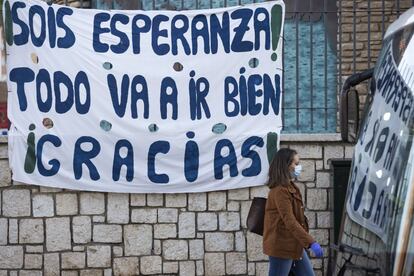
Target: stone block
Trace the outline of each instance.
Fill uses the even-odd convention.
[[[39,186],[40,192],[41,193],[57,193],[62,191],[62,189],[60,188],[50,187],[44,186]]]
[[[13,180],[12,186],[16,187],[21,186],[21,188],[27,188],[33,190],[31,191],[36,190],[38,193],[39,191],[39,186],[31,185],[21,182]]]
[[[133,209],[131,213],[131,221],[134,223],[156,223],[157,221],[157,209],[147,209],[141,208],[139,209]]]
[[[123,247],[119,246],[113,246],[112,249],[112,253],[114,257],[122,257],[123,255]]]
[[[131,194],[130,197],[130,205],[133,206],[145,206],[146,204],[146,195],[144,194]]]
[[[324,169],[323,160],[316,160],[315,163],[315,167],[317,171],[323,170]]]
[[[77,252],[84,252],[85,250],[85,246],[79,245],[77,246],[73,246],[72,251]]]
[[[316,241],[322,245],[328,245],[329,243],[329,230],[327,229],[311,229],[309,232],[309,233]],[[325,249],[325,254],[327,253]]]
[[[6,143],[1,143],[0,146],[0,159],[7,159],[8,157],[8,144]]]
[[[0,218],[0,245],[6,245],[8,242],[8,220],[5,218]]]
[[[96,246],[88,246],[87,249],[87,263],[88,267],[98,268],[99,267],[110,267],[111,265],[111,247],[107,245],[98,245]]]
[[[302,182],[309,181],[314,181],[315,179],[315,161],[311,160],[301,160],[300,163],[302,166],[302,171],[299,177],[298,176],[298,180]]]
[[[234,237],[233,233],[213,232],[209,232],[205,233],[205,249],[207,252],[212,251],[232,251],[234,248]]]
[[[315,182],[308,182],[304,184],[307,186],[305,187],[310,188],[315,188],[316,186]]]
[[[332,225],[331,218],[331,212],[317,212],[317,224],[318,228],[331,228],[333,224]]]
[[[158,206],[163,206],[164,202],[164,195],[162,194],[147,194],[147,206],[157,207]]]
[[[176,194],[166,194],[165,197],[165,203],[166,207],[186,207],[187,205],[187,195],[182,193],[178,193]]]
[[[247,273],[247,263],[246,254],[244,253],[227,253],[226,256],[226,273],[232,275],[246,275]]]
[[[263,253],[262,240],[262,236],[249,232],[247,232],[247,253],[248,261],[261,261],[268,260],[268,256],[264,255]]]
[[[269,190],[269,188],[265,185],[261,185],[259,186],[258,186],[250,188],[250,199],[253,199],[255,197],[262,197],[267,198]]]
[[[325,169],[329,169],[328,162],[329,160],[334,159],[340,159],[344,158],[344,150],[343,146],[338,146],[330,145],[328,146],[324,146],[324,165]]]
[[[62,262],[62,269],[80,269],[85,267],[85,253],[83,252],[66,252],[61,254]]]
[[[316,175],[316,186],[319,188],[329,188],[331,185],[330,180],[330,176],[331,176],[329,172],[317,172]]]
[[[19,271],[19,276],[42,276],[42,271],[40,270],[23,270]]]
[[[107,219],[108,223],[114,223],[125,224],[129,222],[129,195],[127,194],[114,193],[110,193],[108,194],[107,203]]]
[[[43,273],[44,271],[44,276],[60,276],[60,261],[59,254],[57,253],[46,253],[48,254],[44,254],[44,268]]]
[[[229,202],[228,202],[227,206],[227,210],[230,211],[239,212],[240,210],[240,202],[236,201],[231,201]]]
[[[302,196],[302,198],[305,193],[306,186],[305,183],[299,182],[297,182],[295,183],[298,188],[299,188],[300,192],[300,193]]]
[[[139,259],[136,257],[124,257],[120,258],[114,258],[113,261],[113,272],[115,276],[139,275]]]
[[[213,231],[217,230],[217,214],[212,212],[206,212],[204,213],[198,213],[197,216],[197,227],[198,231]]]
[[[178,274],[179,267],[178,266],[178,262],[164,262],[163,265],[163,273],[166,274]]]
[[[316,228],[316,212],[310,211],[304,211],[305,215],[308,219],[309,228]]]
[[[162,208],[158,209],[158,222],[161,223],[176,223],[178,220],[178,210],[173,208]]]
[[[18,220],[16,219],[9,219],[9,232],[8,230],[9,238],[9,243],[12,244],[17,244],[18,242],[19,229],[18,228]]]
[[[197,275],[196,274],[196,269],[195,262],[193,261],[183,261],[179,263],[180,273],[180,275],[193,276]]]
[[[61,272],[61,276],[76,276],[80,275],[78,273],[78,271],[72,270],[64,270]]]
[[[219,213],[219,230],[222,231],[235,231],[240,230],[240,216],[238,212],[223,212]]]
[[[95,223],[101,223],[105,222],[105,218],[106,219],[104,215],[95,215],[93,216],[92,217],[92,221]]]
[[[162,272],[162,260],[160,256],[143,256],[145,257],[141,257],[140,264],[141,273],[145,275],[161,274]]]
[[[42,194],[38,194],[33,196],[32,204],[33,212],[33,216],[36,217],[50,217],[54,216],[54,201],[52,195]]]
[[[269,265],[268,262],[257,262],[256,265],[256,275],[259,276],[268,276],[269,269]]]
[[[225,275],[225,264],[224,253],[206,253],[205,256],[205,275],[208,276],[214,276]]]
[[[169,260],[186,260],[188,257],[188,244],[186,240],[167,240],[163,242],[163,255],[164,259]]]
[[[235,250],[238,251],[246,251],[246,237],[243,231],[240,231],[235,233]]]
[[[32,244],[37,243],[43,243],[44,241],[44,231],[43,220],[41,219],[21,219],[19,225],[20,230],[19,233],[19,243],[28,243]]]
[[[327,275],[322,272],[324,271],[319,270],[315,270],[315,276],[322,276]]]
[[[124,228],[124,248],[125,252],[124,252],[126,256],[134,256],[149,255],[151,254],[153,237],[152,228],[150,225],[125,225]]]
[[[195,238],[196,233],[195,226],[195,213],[189,212],[184,212],[179,215],[179,219],[178,224],[179,227],[178,232],[179,238]]]
[[[322,153],[322,146],[318,145],[306,144],[294,144],[289,147],[297,151],[302,159],[321,159],[323,158]]]
[[[26,245],[26,253],[43,253],[43,245],[39,245],[35,246]]]
[[[11,184],[11,172],[9,166],[8,160],[0,160],[0,187],[4,187],[12,185]],[[0,148],[0,155],[2,155],[1,153],[3,148]]]
[[[311,210],[326,210],[327,208],[327,190],[318,188],[319,189],[307,189],[306,207],[310,209]]]
[[[76,215],[78,212],[78,208],[77,195],[75,194],[63,193],[61,194],[56,194],[56,211],[57,215]]]
[[[207,208],[207,194],[205,193],[192,193],[188,195],[188,210],[191,211],[205,211]]]
[[[255,275],[255,263],[250,263],[252,262],[248,263],[248,275]]]
[[[123,226],[119,225],[98,224],[94,226],[93,231],[93,240],[94,242],[107,243],[121,243],[122,241],[122,227]]]
[[[242,201],[241,204],[240,217],[241,215],[241,224],[243,228],[247,228],[246,223],[247,218],[249,210],[250,210],[251,205],[252,201]]]
[[[162,246],[161,245],[161,240],[157,239],[156,238],[153,242],[153,250],[152,254],[155,255],[161,255]]]
[[[199,260],[197,261],[196,262],[196,275],[199,276],[206,274],[204,272],[204,262],[203,260]]]
[[[63,217],[61,218],[50,218],[46,219],[46,246],[47,250],[52,252],[54,251],[71,250],[71,242],[70,223],[68,217]]]
[[[73,241],[76,243],[81,243],[81,244],[90,242],[91,240],[91,230],[92,226],[91,223],[91,218],[88,216],[76,216],[78,217],[73,217],[72,224],[73,237]]]
[[[21,269],[23,266],[23,247],[21,246],[0,246],[0,269]]]
[[[190,259],[195,260],[204,258],[204,245],[203,240],[199,239],[195,239],[197,240],[190,240],[189,243],[189,255]]]
[[[354,154],[355,146],[351,145],[353,146],[345,146],[345,158],[347,158],[352,159]]]
[[[82,192],[80,195],[80,213],[86,215],[103,214],[105,211],[105,197],[103,193]]]
[[[228,191],[228,199],[231,200],[248,200],[249,198],[249,188],[243,188],[239,189],[233,189]]]
[[[322,260],[320,259],[311,259],[311,262],[314,269],[321,269],[322,267]]]
[[[80,276],[102,276],[103,274],[103,270],[99,269],[84,269],[86,270],[81,270],[80,272]]]
[[[41,269],[43,265],[43,255],[41,254],[25,254],[24,258],[25,260],[24,259],[25,266],[24,264],[25,269]]]
[[[154,238],[159,239],[177,238],[177,233],[176,224],[157,224],[155,225],[154,226]]]
[[[208,195],[208,210],[213,211],[217,211],[226,210],[227,204],[226,196],[226,192],[220,191],[218,192],[209,192]]]
[[[6,217],[16,217],[31,216],[31,209],[30,190],[16,189],[11,189],[9,190],[4,190],[2,199],[3,211],[3,215]],[[17,201],[20,204],[16,204]]]

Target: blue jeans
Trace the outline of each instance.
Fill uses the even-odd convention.
[[[313,268],[308,256],[305,250],[303,250],[302,258],[299,260],[286,259],[269,256],[269,276],[288,276],[291,269],[295,276],[314,276]]]

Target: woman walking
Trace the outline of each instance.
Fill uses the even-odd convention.
[[[307,219],[304,214],[304,208],[301,194],[299,188],[292,182],[300,175],[301,169],[299,156],[295,150],[284,148],[278,151],[272,161],[269,170],[269,176],[268,185],[270,189],[266,204],[263,239],[263,250],[265,254],[269,256],[269,276],[287,276],[291,269],[296,276],[303,276],[314,275],[313,268],[306,251],[305,248],[310,248],[316,257],[323,258],[323,251],[321,247],[313,238],[309,233],[309,228]]]

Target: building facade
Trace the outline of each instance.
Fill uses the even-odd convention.
[[[3,136],[0,141],[0,275],[187,275],[268,275],[268,259],[262,252],[262,238],[246,230],[246,219],[253,197],[267,197],[268,187],[262,186],[235,190],[188,194],[124,194],[87,192],[41,187],[12,181],[7,158],[7,137]],[[333,162],[352,159],[353,144],[341,142],[338,124],[338,96],[343,80],[352,73],[370,68],[374,65],[381,46],[381,40],[387,26],[398,14],[412,5],[412,1],[396,1],[374,0],[370,1],[350,0],[334,1],[312,0],[307,3],[296,1],[286,1],[287,9],[285,35],[285,46],[289,43],[294,46],[285,51],[285,68],[284,129],[281,139],[281,147],[292,147],[300,153],[303,172],[297,181],[304,198],[312,235],[324,247],[325,255],[323,259],[311,258],[317,275],[328,275],[330,252],[329,245],[335,242],[335,221],[334,210],[340,200],[336,187]],[[85,8],[174,9],[206,8],[244,4],[236,1],[170,1],[166,2],[146,1],[62,1],[58,4]],[[358,87],[363,105],[366,86]],[[7,95],[7,89],[3,82],[1,94]]]

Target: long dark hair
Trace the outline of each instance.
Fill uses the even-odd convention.
[[[293,161],[294,157],[297,153],[295,150],[287,148],[281,148],[275,155],[270,165],[269,172],[269,178],[267,184],[269,188],[273,188],[279,185],[285,185],[285,186],[289,185],[291,178],[289,167]]]

